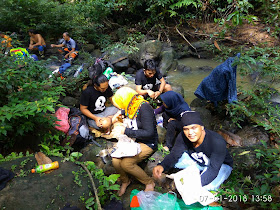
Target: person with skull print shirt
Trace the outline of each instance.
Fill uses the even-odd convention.
[[[92,81],[93,85],[89,85],[82,93],[80,103],[80,109],[83,114],[88,118],[88,122],[89,126],[99,130],[103,127],[102,122],[102,118],[109,117],[113,117],[113,116],[118,110],[115,106],[106,107],[105,104],[107,100],[107,99],[112,100],[113,93],[111,88],[109,87],[107,78],[105,75],[101,74],[100,76],[94,77]]]
[[[147,60],[146,60],[144,64],[144,68],[137,71],[136,74],[135,80],[136,88],[137,93],[144,96],[146,98],[148,94],[148,96],[155,99],[162,93],[165,92],[172,90],[171,85],[167,84],[161,73],[156,67],[155,61],[151,59]],[[158,78],[159,82],[160,80],[160,84],[156,84]]]

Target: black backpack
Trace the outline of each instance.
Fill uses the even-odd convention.
[[[100,75],[105,71],[107,67],[112,67],[110,68],[114,69],[113,65],[109,62],[108,61],[104,61],[102,58],[98,58],[97,60],[96,58],[95,64],[89,67],[88,66],[89,78],[92,79]]]
[[[94,143],[100,146],[94,139],[92,135],[90,135],[90,132],[87,124],[87,120],[86,118],[81,112],[78,108],[71,108],[69,114],[68,120],[70,127],[66,137],[62,143],[62,146],[66,145],[66,143],[70,142],[69,146],[73,146],[77,150],[81,149],[86,146],[90,143]]]

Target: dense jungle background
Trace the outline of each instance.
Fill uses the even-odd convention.
[[[96,58],[104,56],[110,57],[121,50],[129,60],[130,65],[138,66],[137,62],[131,58],[139,51],[141,43],[156,40],[175,50],[174,59],[182,59],[186,54],[179,54],[187,48],[192,51],[187,55],[199,59],[204,59],[198,51],[199,46],[194,44],[198,42],[206,43],[205,50],[212,56],[206,57],[221,62],[240,52],[242,57],[237,61],[239,74],[243,76],[252,76],[254,83],[248,88],[238,87],[238,102],[230,104],[221,101],[216,108],[209,103],[206,108],[215,116],[216,124],[214,130],[223,129],[230,130],[234,133],[249,125],[260,130],[266,135],[267,139],[258,139],[258,144],[251,147],[233,148],[230,153],[237,162],[236,167],[229,179],[221,188],[218,193],[232,202],[225,199],[219,202],[226,208],[233,209],[280,209],[280,158],[279,141],[280,137],[279,110],[280,98],[279,94],[280,58],[279,38],[280,32],[279,18],[280,12],[280,2],[276,0],[176,0],[136,0],[2,0],[0,8],[0,30],[11,37],[13,47],[27,47],[29,42],[28,30],[34,28],[45,38],[47,45],[46,58],[35,62],[31,59],[20,67],[11,56],[0,55],[0,166],[12,170],[16,175],[15,179],[22,179],[21,186],[31,182],[28,177],[33,176],[33,181],[37,183],[46,176],[34,177],[29,171],[35,164],[34,153],[40,151],[56,160],[69,164],[69,171],[62,175],[57,173],[56,178],[71,175],[68,194],[63,192],[62,183],[55,182],[55,188],[47,190],[57,193],[55,198],[50,195],[41,209],[61,209],[66,201],[83,209],[98,209],[96,197],[85,177],[87,173],[79,166],[86,165],[97,185],[98,196],[103,208],[114,198],[121,200],[115,195],[118,188],[117,175],[106,173],[87,158],[81,159],[82,153],[69,146],[61,147],[59,142],[65,138],[64,133],[53,128],[56,120],[53,114],[58,107],[63,105],[62,100],[67,96],[79,95],[83,86],[89,79],[86,69],[78,78],[64,79],[57,77],[48,78],[52,71],[49,67],[54,60],[59,60],[50,48],[50,43],[57,43],[65,31],[69,32],[72,38],[82,47],[76,64],[86,63],[86,67],[92,65]],[[23,205],[10,198],[2,197],[10,192],[2,190],[0,198],[0,209],[16,209],[16,205]],[[67,198],[71,193],[79,196],[71,202]],[[31,201],[18,209],[30,209]],[[166,154],[160,145],[159,152],[162,157]],[[15,188],[24,195],[26,189]],[[164,192],[163,187],[158,187],[157,191]],[[173,65],[167,72],[176,69]],[[229,126],[223,125],[225,121],[229,122]],[[88,189],[83,192],[81,185]],[[43,185],[48,185],[48,178]]]

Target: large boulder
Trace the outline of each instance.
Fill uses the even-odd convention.
[[[55,157],[51,157],[52,161],[59,161],[59,168],[47,174],[33,174],[30,172],[35,166],[36,161],[34,157],[24,157],[22,158],[5,162],[1,162],[1,167],[8,170],[12,168],[16,176],[10,181],[8,183],[4,189],[0,191],[0,209],[19,209],[23,210],[38,209],[62,209],[67,202],[72,206],[76,206],[81,209],[85,209],[85,204],[81,201],[80,197],[85,196],[87,200],[90,190],[90,182],[89,178],[85,176],[85,171],[82,175],[80,171],[81,167],[72,162],[63,161],[61,158]],[[79,182],[79,185],[75,184]]]
[[[160,56],[161,58],[159,66],[159,69],[162,71],[160,72],[164,75],[167,75],[168,71],[171,70],[171,68],[173,64],[174,60],[173,50],[172,48],[168,48],[161,52]],[[175,66],[172,67],[174,68],[175,67],[176,69],[176,66]],[[173,68],[172,71],[173,70],[174,70]]]
[[[149,59],[156,59],[159,57],[162,50],[162,43],[159,41],[155,40],[151,40],[140,44],[139,47],[139,51],[136,55],[136,59],[137,63],[139,63],[142,67],[144,66],[144,62]]]

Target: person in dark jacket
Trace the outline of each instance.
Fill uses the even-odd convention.
[[[113,124],[119,116],[124,115],[130,119],[130,124],[127,128],[125,127],[120,127],[120,133],[126,135],[131,138],[135,138],[137,143],[139,143],[141,148],[141,152],[135,156],[131,157],[116,158],[112,158],[113,165],[116,170],[120,175],[120,179],[122,183],[119,193],[119,197],[125,193],[127,187],[130,183],[129,175],[133,176],[142,183],[146,186],[145,191],[153,191],[155,184],[152,178],[148,176],[144,170],[140,166],[136,165],[141,162],[150,156],[153,152],[157,150],[158,133],[157,132],[156,125],[157,125],[153,109],[149,103],[140,95],[134,90],[128,87],[121,87],[115,94],[112,98],[112,102],[117,108],[122,109],[112,118]]]
[[[178,136],[174,146],[169,155],[167,155],[163,161],[153,169],[153,176],[157,179],[161,178],[162,172],[167,171],[174,167],[180,169],[184,169],[194,164],[199,168],[200,172],[202,186],[208,190],[217,190],[222,183],[228,178],[232,170],[233,160],[226,147],[226,141],[220,135],[215,132],[205,129],[201,120],[198,112],[186,112],[182,117],[183,131]]]
[[[186,111],[191,111],[189,105],[185,102],[183,97],[178,93],[173,91],[169,91],[167,92],[162,94],[160,97],[163,102],[163,106],[155,110],[155,114],[159,114],[159,113],[163,112],[164,125],[167,130],[165,139],[166,141],[164,148],[166,151],[170,151],[174,144],[175,142],[177,132],[178,133],[182,130],[181,115]]]

